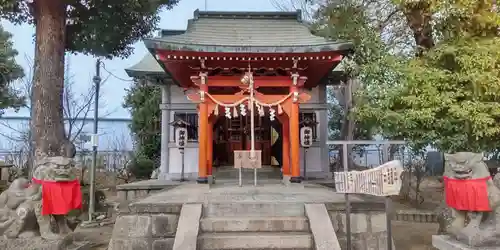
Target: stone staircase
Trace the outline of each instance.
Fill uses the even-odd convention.
[[[310,226],[304,210],[304,204],[276,203],[263,203],[259,204],[251,203],[217,203],[204,205],[198,236],[198,250],[241,250],[245,249],[252,250],[277,249],[290,250],[314,250],[313,237],[310,230]]]

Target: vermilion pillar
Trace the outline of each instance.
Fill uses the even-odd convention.
[[[290,149],[291,157],[290,155],[291,161],[290,163],[291,167],[291,175],[290,182],[301,183],[300,170],[300,153],[299,148],[300,150],[299,139],[299,103],[293,103],[291,107],[290,122],[289,120],[290,126]]]
[[[290,165],[290,127],[288,117],[284,117],[281,119],[282,125],[282,170],[283,176],[291,176]]]
[[[212,176],[213,158],[213,126],[214,122],[210,120],[207,132],[207,174],[208,176]]]
[[[209,125],[208,109],[208,105],[205,101],[199,104],[199,155],[198,172],[198,176],[197,183],[208,183],[207,172],[207,164],[208,156],[207,158],[208,148],[208,133],[207,133]],[[199,89],[206,92],[207,86],[203,84]]]

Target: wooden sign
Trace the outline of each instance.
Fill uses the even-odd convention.
[[[234,153],[234,168],[248,168],[253,169],[262,167],[261,154],[261,150],[254,150],[254,158],[252,159],[250,150],[235,150]]]
[[[366,194],[378,196],[385,196],[398,195],[402,185],[401,175],[403,171],[403,167],[400,161],[394,160],[396,161],[391,161],[375,168],[362,171],[335,172],[335,183],[336,191],[340,193],[349,193]]]

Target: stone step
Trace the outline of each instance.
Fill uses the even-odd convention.
[[[274,232],[270,233],[258,232],[260,233],[203,233],[198,238],[198,246],[200,250],[248,250],[280,249],[283,250],[313,250],[313,239],[311,234],[299,232],[290,232],[278,233]]]
[[[257,176],[259,179],[272,178],[281,178],[281,172],[280,168],[279,168],[263,167],[265,168],[258,169],[257,172]],[[237,178],[239,177],[239,170],[234,168],[224,168],[222,169],[216,169],[213,173],[216,179],[220,179]],[[254,170],[252,169],[242,169],[242,178],[247,179],[253,179],[254,177]]]
[[[282,203],[272,202],[273,198],[271,194],[269,197],[259,197],[261,198],[269,199],[270,203],[211,203],[203,205],[203,217],[274,217],[298,217],[305,216],[304,204],[298,203]]]
[[[275,232],[309,232],[309,224],[306,217],[209,217],[207,218],[203,218],[200,223],[201,232]]]

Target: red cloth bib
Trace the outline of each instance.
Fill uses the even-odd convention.
[[[59,182],[38,180],[33,177],[33,182],[42,185],[42,215],[65,215],[73,210],[82,208],[82,195],[78,179],[71,181],[65,181]]]
[[[476,211],[491,211],[488,199],[487,181],[492,178],[489,176],[484,178],[472,179],[456,179],[444,176],[445,200],[447,205],[452,208],[459,210]]]

